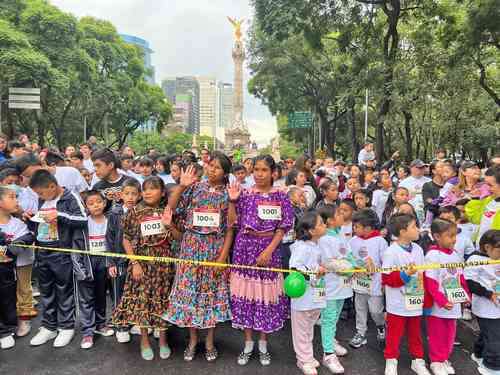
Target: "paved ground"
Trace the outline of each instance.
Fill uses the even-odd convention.
[[[185,332],[174,327],[170,332],[169,337],[174,353],[170,360],[161,360],[157,357],[153,362],[145,362],[140,358],[138,337],[134,337],[133,343],[127,344],[117,344],[114,338],[98,338],[93,349],[85,351],[79,348],[80,336],[76,337],[68,347],[55,350],[51,345],[35,348],[28,347],[30,336],[18,340],[15,349],[0,352],[0,375],[8,374],[23,375],[64,375],[68,374],[103,375],[111,375],[188,374],[193,375],[211,373],[233,375],[245,374],[299,375],[300,371],[296,368],[289,327],[280,333],[271,337],[270,348],[273,355],[272,365],[267,368],[262,368],[255,357],[246,367],[241,367],[236,364],[236,357],[241,349],[242,341],[241,333],[232,329],[227,324],[218,329],[216,344],[221,355],[216,363],[207,364],[201,352],[190,365],[183,362],[182,355],[185,345]],[[382,352],[373,335],[374,328],[372,327],[368,345],[360,349],[351,351],[345,358],[341,359],[347,374],[358,375],[379,375],[384,373],[384,361]],[[479,374],[470,358],[470,350],[474,337],[472,331],[461,328],[459,332],[459,339],[463,344],[456,347],[451,359],[459,375],[474,375]],[[346,345],[353,332],[353,320],[341,321],[338,336],[342,344]],[[399,375],[415,374],[409,369],[409,355],[404,351],[400,360]],[[320,359],[319,334],[319,327],[317,327],[316,349],[317,359]],[[320,374],[330,374],[326,368],[320,368]]]

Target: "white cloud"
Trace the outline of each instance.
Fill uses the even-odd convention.
[[[79,17],[89,15],[94,17],[108,20],[113,23],[120,33],[135,35],[148,40],[154,52],[152,58],[156,71],[156,80],[158,84],[164,77],[182,75],[212,75],[225,82],[233,82],[233,67],[231,51],[233,41],[232,28],[225,16],[250,19],[252,15],[252,8],[247,0],[174,0],[154,1],[132,0],[50,0],[51,3]],[[265,145],[276,133],[275,120],[264,105],[257,99],[245,92],[245,117],[253,138],[257,143]],[[247,71],[246,80],[249,75]]]

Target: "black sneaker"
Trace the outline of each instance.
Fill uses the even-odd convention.
[[[366,336],[364,336],[358,333],[357,332],[350,342],[349,345],[354,348],[359,348],[362,346],[367,344],[367,341]]]
[[[379,326],[381,327],[377,327],[377,339],[380,343],[381,342],[385,341],[386,335],[386,331],[384,326]]]

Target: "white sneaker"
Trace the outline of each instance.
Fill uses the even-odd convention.
[[[323,358],[323,365],[329,369],[331,373],[336,374],[342,374],[344,373],[344,369],[342,365],[340,363],[336,355],[335,354],[331,354]]]
[[[448,372],[444,363],[445,362],[432,362],[430,365],[431,370],[434,375],[448,375]]]
[[[73,330],[75,329],[61,329],[58,334],[53,344],[54,347],[59,348],[67,346],[71,341],[74,336],[75,331]]]
[[[339,343],[336,339],[335,341],[335,353],[338,357],[342,357],[348,354],[348,350],[346,348],[339,344]]]
[[[478,358],[474,353],[472,353],[471,358],[478,366],[481,366],[482,362],[482,358]]]
[[[500,374],[500,370],[491,370],[483,366],[481,366],[477,368],[478,372],[483,375],[498,375]]]
[[[14,335],[10,335],[0,339],[0,348],[3,350],[13,348],[15,345],[15,340],[13,336]]]
[[[135,335],[141,335],[141,329],[137,326],[132,326],[130,330],[130,334]],[[148,328],[148,334],[151,334],[153,330],[150,328]]]
[[[304,375],[317,375],[318,373],[316,368],[314,365],[314,363],[297,363],[297,365]]]
[[[23,337],[29,334],[31,330],[31,321],[27,320],[19,320],[18,322],[18,326],[16,331],[16,335],[19,337]]]
[[[452,365],[450,361],[446,360],[444,363],[445,368],[449,375],[454,375],[456,374],[455,370]]]
[[[398,364],[398,360],[396,359],[387,359],[386,362],[385,373],[383,374],[388,375],[396,375],[398,374],[397,370]]]
[[[42,345],[46,343],[51,340],[55,339],[58,335],[57,331],[51,331],[44,327],[41,327],[36,335],[31,339],[30,344],[32,346],[37,346]]]
[[[116,338],[118,343],[126,343],[130,342],[131,339],[130,334],[128,331],[116,331]]]
[[[421,359],[413,359],[411,363],[411,369],[416,373],[419,375],[431,375],[431,374],[427,368],[426,365],[425,360]]]

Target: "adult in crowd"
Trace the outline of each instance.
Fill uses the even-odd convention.
[[[99,149],[98,142],[97,138],[95,136],[91,136],[88,138],[88,142],[87,142],[90,147],[92,151],[93,152],[98,150]]]
[[[399,186],[408,189],[410,195],[410,199],[409,203],[413,206],[417,214],[418,221],[423,223],[424,217],[424,202],[422,194],[423,185],[427,182],[432,180],[424,175],[426,164],[421,160],[416,158],[410,165],[410,176],[406,178],[399,183]]]
[[[58,157],[49,151],[47,154],[47,164],[42,164],[41,160],[31,153],[16,160],[14,164],[25,180],[25,181],[29,181],[34,173],[38,170],[45,169],[55,176],[59,186],[63,187],[70,191],[77,193],[80,193],[88,189],[88,185],[79,172],[79,171],[71,167],[61,167],[57,166],[58,160],[63,158],[60,156]]]
[[[72,156],[76,151],[75,147],[72,145],[68,145],[65,149],[64,154],[67,159],[71,159]]]
[[[83,165],[92,175],[95,171],[94,166],[91,157],[92,151],[92,147],[89,143],[84,143],[80,145],[80,152],[82,153],[83,157]]]
[[[424,203],[424,208],[427,218],[431,219],[432,216],[437,216],[438,212],[438,205],[436,200],[440,197],[440,190],[444,187],[444,182],[443,173],[444,161],[434,160],[430,165],[430,171],[432,180],[427,182],[423,186],[422,191],[422,195]],[[428,222],[430,220],[425,220]],[[431,216],[429,216],[430,212]]]
[[[464,161],[460,167],[457,184],[451,188],[445,196],[441,205],[444,206],[455,205],[457,201],[461,199],[484,198],[490,194],[489,187],[485,182],[481,181],[481,171],[477,163],[470,161]]]
[[[375,160],[374,146],[373,143],[365,143],[360,151],[358,155],[358,164],[364,166],[368,160]]]

